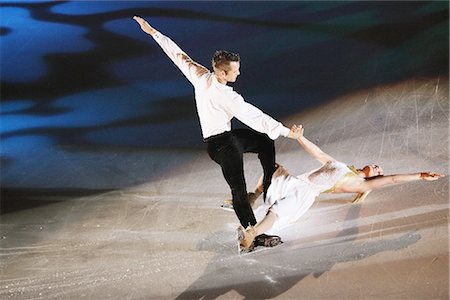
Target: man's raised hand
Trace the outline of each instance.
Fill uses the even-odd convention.
[[[135,15],[133,18],[140,26],[142,30],[146,33],[150,35],[154,35],[157,31],[145,20],[142,17]]]

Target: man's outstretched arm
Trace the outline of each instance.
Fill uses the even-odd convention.
[[[157,32],[157,30],[150,25],[147,21],[142,18],[138,16],[134,16],[133,18],[140,26],[143,31],[148,34],[152,36],[154,36]]]
[[[294,139],[298,139],[299,133],[293,128],[290,129],[286,127],[280,122],[274,119],[270,116],[261,111],[260,109],[245,101],[242,96],[237,93],[233,92],[235,96],[226,103],[226,109],[233,115],[242,122],[251,128],[259,132],[267,134],[273,140],[277,139],[280,135],[289,138]]]
[[[148,34],[152,36],[153,38],[167,55],[175,64],[182,72],[193,85],[197,83],[199,78],[203,75],[210,72],[208,69],[192,60],[182,49],[169,38],[158,31],[153,27],[145,20],[138,16],[134,16],[133,18],[140,26],[143,31]]]

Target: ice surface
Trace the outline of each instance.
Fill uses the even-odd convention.
[[[311,298],[397,298],[444,299],[448,297],[448,178],[433,182],[415,182],[374,191],[362,204],[350,204],[348,195],[323,196],[300,221],[280,233],[285,243],[278,248],[238,257],[234,231],[238,224],[235,214],[219,209],[221,201],[229,197],[229,191],[217,165],[203,152],[168,151],[160,153],[128,153],[126,160],[145,165],[154,159],[161,162],[153,165],[158,176],[144,183],[122,188],[101,190],[75,194],[52,191],[33,194],[33,189],[9,196],[36,202],[35,206],[12,208],[2,215],[1,250],[1,266],[2,274],[0,294],[5,299],[172,299],[250,299],[271,298],[288,299]],[[358,165],[375,162],[383,166],[386,173],[398,173],[430,170],[448,174],[448,77],[408,81],[359,91],[305,112],[294,114],[282,121],[286,124],[303,123],[306,135],[339,160]],[[294,141],[280,138],[276,143],[278,161],[294,173],[301,173],[318,166],[316,162],[302,151]],[[248,186],[253,187],[261,171],[255,155],[245,155],[245,165]],[[117,156],[111,155],[102,160],[106,167],[119,162]]]

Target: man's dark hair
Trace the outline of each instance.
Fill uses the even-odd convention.
[[[217,50],[214,54],[212,60],[212,67],[215,68],[222,69],[228,71],[229,69],[229,63],[233,61],[235,62],[239,62],[240,58],[239,54],[234,53],[223,50]]]

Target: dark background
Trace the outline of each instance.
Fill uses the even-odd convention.
[[[150,37],[144,34],[132,19],[133,14],[140,14],[159,30],[173,39],[195,60],[209,68],[212,53],[219,48],[241,53],[241,75],[233,87],[246,99],[277,119],[281,120],[296,112],[325,103],[350,92],[409,79],[441,76],[448,78],[449,22],[448,1],[332,2],[221,2],[85,1],[62,2],[44,1],[2,1],[0,37],[1,45],[1,137],[2,201],[19,193],[55,193],[55,189],[69,194],[134,185],[156,177],[159,161],[171,159],[163,153],[178,151],[203,151],[203,144],[193,98],[193,88]]]

